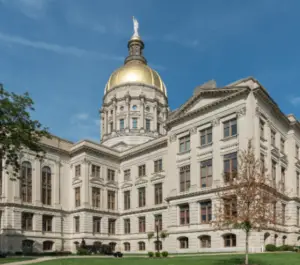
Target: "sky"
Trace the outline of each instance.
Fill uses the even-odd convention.
[[[260,81],[285,114],[293,113],[300,118],[300,92],[298,78],[300,71],[300,31],[299,0],[208,0],[48,0],[0,0],[0,81],[7,90],[19,93],[29,92],[35,103],[35,111],[33,117],[49,128],[50,132],[60,137],[75,141],[86,139],[100,141],[99,114],[105,85],[111,73],[122,65],[127,53],[127,42],[133,33],[132,16],[138,18],[140,34],[145,43],[145,54],[150,66],[159,72],[167,87],[170,108],[175,109],[189,99],[195,87],[214,78],[220,87],[242,78],[253,76]]]

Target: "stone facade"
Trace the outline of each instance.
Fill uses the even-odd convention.
[[[290,191],[287,199],[283,201],[287,218],[285,225],[277,229],[250,233],[250,251],[260,252],[266,243],[300,245],[300,193],[299,189],[300,163],[300,123],[293,115],[285,116],[258,81],[253,78],[247,78],[221,88],[203,86],[196,89],[194,95],[184,104],[174,112],[169,111],[166,93],[148,84],[130,83],[111,88],[106,92],[100,113],[102,120],[102,139],[100,144],[86,140],[75,143],[55,137],[51,139],[43,139],[42,143],[47,151],[45,158],[41,161],[37,160],[34,153],[27,151],[19,155],[22,166],[21,179],[11,180],[11,175],[3,170],[1,177],[1,232],[0,245],[2,250],[14,251],[76,250],[76,244],[84,238],[87,244],[92,244],[97,241],[107,244],[114,244],[115,248],[130,252],[143,252],[154,250],[156,237],[148,238],[148,233],[155,232],[157,223],[159,229],[167,232],[169,236],[161,240],[163,249],[172,252],[207,252],[244,250],[245,235],[241,230],[224,231],[218,230],[209,223],[214,219],[214,204],[216,196],[216,187],[223,183],[224,159],[247,147],[248,140],[252,139],[257,157],[264,156],[266,166],[269,172],[273,172],[278,180],[284,176],[286,189]],[[200,167],[206,163],[211,169],[211,174],[204,179]],[[133,128],[132,116],[137,119],[137,127]],[[150,119],[150,125],[146,128],[146,119]]]

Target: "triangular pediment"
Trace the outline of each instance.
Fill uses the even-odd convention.
[[[124,142],[123,141],[119,142],[116,144],[110,147],[117,150],[121,152],[130,148],[130,146],[127,146],[129,145]]]

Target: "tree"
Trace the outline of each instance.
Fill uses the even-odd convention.
[[[285,217],[281,215],[282,211],[278,211],[276,205],[285,198],[283,183],[274,181],[266,173],[264,163],[257,159],[254,152],[251,141],[249,141],[247,150],[241,151],[239,158],[239,163],[237,172],[231,172],[230,176],[224,176],[226,181],[217,193],[217,202],[215,206],[215,219],[213,223],[219,228],[223,229],[227,228],[232,229],[242,229],[245,233],[245,264],[249,264],[248,258],[249,246],[249,235],[252,230],[260,231],[265,228],[274,228],[277,223],[283,224]],[[279,218],[282,221],[278,222]]]
[[[20,169],[19,156],[24,149],[29,149],[35,152],[38,158],[42,158],[45,152],[40,143],[42,137],[50,138],[50,134],[48,133],[47,128],[44,128],[39,121],[31,119],[30,112],[34,110],[34,103],[27,92],[22,95],[18,95],[12,92],[9,92],[4,89],[2,84],[0,84],[0,160],[2,159],[6,162],[4,167],[6,170],[10,167],[12,168],[13,176],[16,177]]]

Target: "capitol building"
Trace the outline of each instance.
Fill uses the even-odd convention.
[[[0,214],[1,222],[0,249],[4,251],[49,251],[62,250],[75,252],[83,238],[88,246],[98,242],[111,245],[115,250],[132,253],[155,251],[156,247],[173,253],[204,252],[224,252],[243,251],[245,247],[245,233],[241,230],[220,230],[212,225],[217,187],[226,182],[224,175],[236,170],[239,151],[247,148],[248,141],[252,139],[256,157],[262,160],[274,180],[282,180],[290,193],[280,202],[284,220],[279,228],[250,233],[249,247],[251,252],[261,252],[266,244],[288,245],[300,245],[300,123],[294,115],[285,115],[262,84],[252,77],[239,80],[222,87],[217,87],[216,82],[210,81],[193,89],[189,88],[191,97],[174,111],[169,108],[167,89],[161,76],[148,65],[144,52],[144,42],[136,31],[128,42],[128,54],[123,65],[112,73],[105,86],[102,106],[99,112],[101,123],[101,143],[85,140],[74,143],[55,136],[50,139],[43,139],[42,144],[47,152],[43,160],[38,160],[33,152],[29,150],[20,154],[21,164],[20,178],[12,182],[7,172],[0,168],[1,186]],[[156,230],[165,236],[157,241]]]

